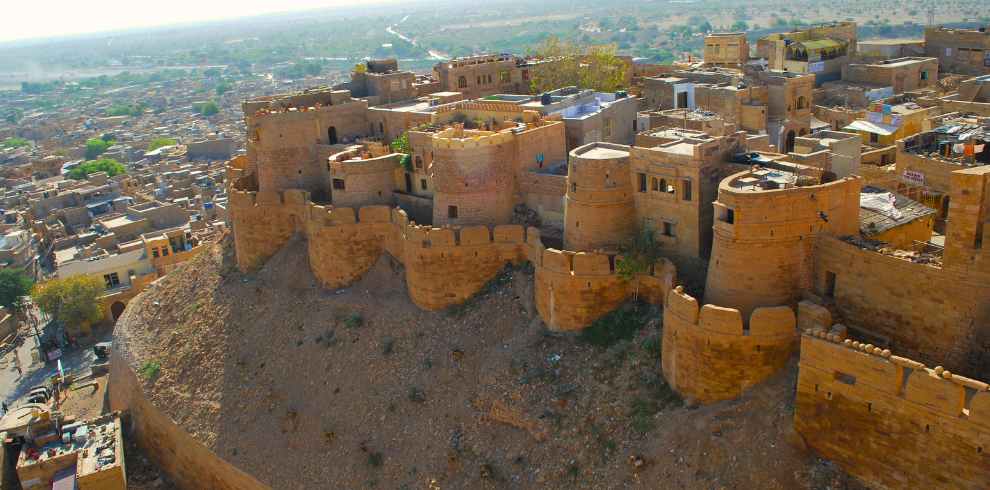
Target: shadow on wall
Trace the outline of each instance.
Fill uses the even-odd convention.
[[[230,210],[233,223],[238,266],[243,270],[256,269],[287,243],[293,234],[300,232],[307,236],[310,267],[322,286],[329,288],[345,287],[365,274],[385,252],[404,265],[409,296],[416,305],[426,310],[435,311],[465,302],[479,291],[508,263],[518,264],[528,260],[534,264],[536,282],[534,291],[538,313],[551,330],[579,330],[616,308],[629,297],[637,293],[647,301],[661,305],[677,276],[674,265],[666,260],[657,263],[649,274],[626,281],[615,270],[616,255],[545,249],[538,229],[519,225],[478,226],[453,229],[421,226],[411,221],[404,211],[383,206],[369,206],[356,209],[314,205],[305,191],[294,190],[281,193],[231,191]]]
[[[941,367],[930,369],[923,364],[845,337],[844,327],[807,329],[802,337],[794,425],[810,447],[827,459],[837,462],[844,470],[879,488],[990,488],[990,392],[986,383],[950,373]]]
[[[683,396],[705,404],[736,398],[749,388],[761,382],[785,367],[795,348],[797,337],[795,312],[788,306],[756,308],[751,315],[747,327],[739,310],[711,305],[699,306],[698,301],[678,286],[668,293],[664,311],[662,353],[662,367],[665,378]]]

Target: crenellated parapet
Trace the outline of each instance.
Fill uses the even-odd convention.
[[[392,220],[393,213],[388,206],[369,206],[358,208],[323,206],[310,203],[306,232],[310,265],[313,274],[324,287],[331,288],[345,287],[363,276],[378,260],[387,249],[388,244],[394,242],[399,227]]]
[[[457,229],[432,227],[410,224],[405,227],[402,240],[403,248],[403,262],[406,268],[406,277],[410,296],[414,303],[426,310],[437,310],[462,303],[484,288],[486,284],[498,274],[507,263],[520,264],[527,259],[525,229],[520,225],[505,225],[492,227],[480,226],[470,226]]]
[[[807,329],[801,339],[801,353],[795,412],[795,427],[810,447],[824,457],[836,462],[846,471],[878,488],[990,488],[990,391],[987,383],[955,374],[940,367],[930,368],[919,362],[892,354],[890,350],[847,338],[843,326]]]
[[[622,257],[612,254],[567,251],[544,247],[535,228],[530,228],[527,252],[535,269],[535,284],[534,291],[537,309],[549,329],[557,331],[572,331],[581,329],[618,307],[633,295],[652,304],[663,305],[665,297],[676,281],[676,270],[672,263],[665,259],[658,261],[647,273],[628,278],[622,277],[616,269],[616,264]]]
[[[668,293],[664,312],[662,354],[662,367],[666,379],[679,393],[702,403],[707,403],[736,398],[749,388],[761,382],[785,367],[795,348],[797,339],[796,318],[793,310],[786,306],[755,308],[746,323],[740,310],[707,304],[700,307],[698,301],[679,286]]]
[[[306,238],[311,270],[322,286],[329,288],[344,287],[359,279],[386,253],[405,267],[406,281],[410,297],[417,306],[427,310],[438,310],[463,303],[479,292],[508,264],[533,263],[536,277],[534,290],[538,312],[551,329],[563,331],[581,329],[635,295],[652,303],[661,304],[675,281],[677,271],[669,261],[661,260],[647,273],[628,279],[621,277],[615,269],[617,255],[562,251],[544,247],[538,229],[518,225],[447,227],[421,226],[410,220],[404,211],[383,206],[368,206],[357,208],[326,206],[313,203],[306,191],[262,192],[231,189],[229,204],[234,230],[238,265],[244,271],[258,268],[298,233]]]
[[[273,255],[296,233],[304,230],[310,200],[309,193],[303,190],[292,189],[282,192],[248,191],[231,189],[228,195],[228,209],[234,234],[234,242],[238,265],[241,270],[250,270],[259,267]]]

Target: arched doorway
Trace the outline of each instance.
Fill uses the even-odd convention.
[[[125,309],[125,304],[119,301],[112,303],[110,310],[113,319],[115,323],[122,314]]]
[[[788,153],[793,152],[795,143],[795,131],[791,130],[787,132],[785,140],[784,151],[783,153]]]

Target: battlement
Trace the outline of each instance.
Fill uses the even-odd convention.
[[[786,365],[795,347],[797,320],[793,310],[786,306],[756,308],[751,314],[747,325],[740,310],[707,304],[699,307],[699,302],[679,286],[668,292],[664,314],[664,337],[662,345],[662,365],[664,374],[668,381],[678,392],[704,403],[708,403],[738,397],[747,389],[779,371]]]
[[[713,334],[761,337],[784,337],[793,338],[797,321],[793,309],[787,306],[767,307],[756,308],[750,316],[748,322],[744,322],[740,310],[707,304],[700,307],[698,302],[695,298],[684,292],[683,287],[679,286],[668,292],[665,312],[703,331]]]
[[[889,350],[846,338],[842,326],[808,329],[801,336],[801,355],[795,407],[795,427],[810,447],[822,456],[839,464],[843,469],[877,488],[901,488],[908,481],[913,488],[990,488],[990,457],[986,450],[990,425],[990,392],[987,383],[955,374],[941,367],[930,368],[911,359],[894,355]]]
[[[481,226],[469,226],[461,228],[438,228],[411,223],[404,227],[404,236],[406,245],[418,248],[427,248],[461,246],[473,246],[495,244],[511,244],[521,245],[526,243],[525,230],[522,225],[501,225],[493,227]]]
[[[630,297],[638,292],[639,298],[650,303],[662,305],[676,279],[676,268],[668,259],[662,259],[655,264],[648,273],[628,278],[621,277],[614,266],[622,257],[614,254],[569,251],[544,247],[537,230],[531,228],[527,242],[529,258],[536,270],[536,307],[551,330],[564,331],[578,330],[617,308]]]
[[[256,206],[269,207],[280,207],[284,205],[289,205],[302,206],[310,203],[310,193],[304,190],[296,189],[291,189],[280,192],[270,191],[249,191],[232,189],[229,193],[228,200],[230,207],[252,207]]]
[[[324,206],[325,205],[317,205],[309,202],[310,216],[310,222],[322,226],[330,226],[361,223],[365,224],[382,223],[392,223],[392,214],[389,206],[367,206],[359,208]]]
[[[802,336],[802,366],[834,372],[834,377],[849,386],[861,386],[865,389],[896,397],[949,417],[955,417],[990,428],[990,384],[953,373],[940,366],[932,368],[911,359],[894,355],[888,350],[866,343],[847,338],[841,329],[826,330],[819,328],[805,330]]]
[[[433,134],[433,145],[435,149],[468,150],[490,145],[493,146],[510,142],[514,136],[511,132],[494,132],[488,131],[466,130],[459,128],[449,128]]]
[[[661,304],[675,281],[676,268],[666,259],[660,261],[646,274],[629,279],[621,278],[614,267],[620,258],[613,254],[574,252],[544,248],[538,229],[518,225],[470,226],[458,228],[423,226],[412,221],[404,211],[386,206],[337,207],[314,204],[307,191],[293,189],[281,192],[231,190],[230,201],[239,266],[246,270],[260,266],[297,232],[306,235],[311,269],[322,285],[330,288],[345,287],[361,277],[386,253],[405,266],[407,288],[413,302],[425,310],[439,310],[465,301],[478,292],[509,263],[533,262],[536,273],[534,292],[538,311],[552,330],[578,330],[616,308],[635,293],[646,301]]]
[[[501,102],[497,101],[459,101],[451,104],[442,105],[438,107],[436,112],[439,114],[461,111],[478,111],[493,112],[516,113],[521,114],[527,111],[521,106],[514,103]]]

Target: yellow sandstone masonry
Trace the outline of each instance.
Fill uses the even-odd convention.
[[[746,329],[740,310],[710,305],[699,306],[698,301],[678,287],[669,291],[664,312],[662,354],[662,367],[665,378],[682,395],[703,403],[709,403],[736,398],[749,388],[764,380],[785,367],[796,346],[796,319],[792,309],[785,306],[756,308],[751,315]]]
[[[824,457],[836,462],[846,471],[879,488],[925,488],[990,489],[990,392],[986,383],[954,374],[941,367],[930,369],[921,363],[893,355],[890,351],[848,339],[841,334],[819,328],[806,330],[802,340],[794,424],[808,445]]]

